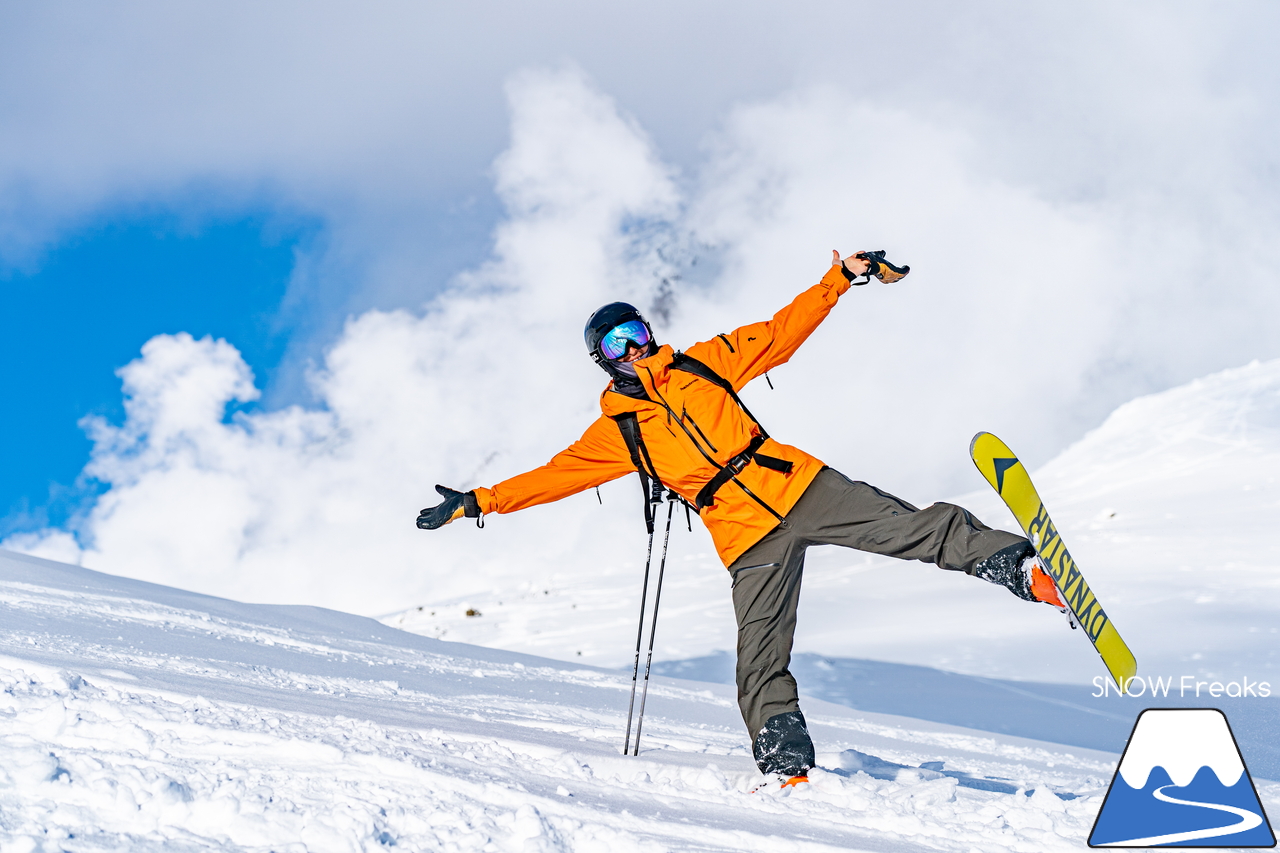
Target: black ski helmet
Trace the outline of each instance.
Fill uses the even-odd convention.
[[[603,306],[592,314],[584,327],[584,339],[590,355],[594,361],[611,374],[615,374],[616,370],[609,359],[605,358],[600,349],[601,342],[607,333],[622,323],[634,320],[644,323],[650,334],[650,353],[656,348],[651,326],[639,311],[632,305],[622,302],[615,302]]]

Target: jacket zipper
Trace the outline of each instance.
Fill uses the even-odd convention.
[[[731,480],[750,497],[777,519],[783,526],[787,525],[786,519],[771,506],[753,492],[734,475]],[[681,419],[676,416],[676,421],[703,457],[718,470],[722,470],[723,466],[707,454]],[[661,393],[657,391],[656,382],[650,368],[646,366],[646,370],[649,374],[655,392],[668,414],[668,421],[674,416],[674,412]]]
[[[713,453],[718,453],[717,449],[702,431],[694,418],[688,414],[684,406],[682,406],[682,418],[686,418],[692,425]]]

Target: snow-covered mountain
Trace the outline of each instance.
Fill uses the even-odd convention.
[[[1225,371],[1121,406],[1099,427],[1045,466],[1031,465],[1033,476],[1071,551],[1136,655],[1141,675],[1218,681],[1268,680],[1280,694],[1280,540],[1267,535],[1280,519],[1280,359]],[[1017,601],[1001,589],[918,563],[905,563],[831,547],[810,550],[796,644],[797,652],[915,664],[984,676],[1086,684],[1105,672],[1094,651],[1050,609]],[[601,570],[584,576],[558,575],[554,583],[508,582],[478,575],[468,595],[428,603],[384,618],[385,623],[423,634],[610,666],[628,663],[638,606],[643,540],[637,537],[634,549],[601,556]],[[736,647],[727,578],[697,525],[690,536],[677,514],[657,642],[659,660],[695,659]],[[975,492],[952,498],[991,524],[1016,530],[1016,523],[974,471]],[[1017,452],[1020,435],[1001,435]]]
[[[1134,731],[1118,770],[1130,787],[1139,790],[1144,788],[1153,769],[1162,767],[1174,785],[1185,788],[1202,768],[1207,767],[1213,771],[1222,786],[1234,786],[1245,771],[1225,718],[1211,710],[1195,709],[1176,712],[1153,713],[1144,717]]]
[[[758,781],[730,687],[658,677],[651,690],[640,757],[620,755],[629,677],[517,653],[441,641],[399,631],[369,619],[315,608],[240,604],[19,555],[2,554],[0,566],[0,846],[5,850],[367,850],[629,851],[866,850],[1078,850],[1090,828],[1118,756],[810,701],[806,706],[823,766],[802,790],[749,792]],[[1265,802],[1280,804],[1280,784],[1260,784]]]

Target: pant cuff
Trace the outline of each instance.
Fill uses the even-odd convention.
[[[753,753],[758,767],[763,774],[778,774],[789,777],[806,774],[815,764],[815,751],[802,712],[795,711],[772,716],[765,724],[757,735],[753,747]]]

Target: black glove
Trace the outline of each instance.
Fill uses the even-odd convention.
[[[435,530],[460,517],[477,518],[481,516],[476,496],[474,491],[461,492],[436,484],[436,490],[444,499],[438,506],[422,509],[417,519],[417,527],[421,529]]]

